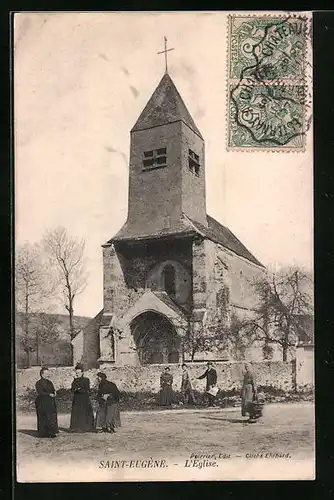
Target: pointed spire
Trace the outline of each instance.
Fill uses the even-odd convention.
[[[165,73],[153,94],[145,107],[131,131],[131,132],[141,130],[147,129],[179,121],[183,122],[201,138],[203,138],[200,132],[185,105],[176,87],[168,73]]]

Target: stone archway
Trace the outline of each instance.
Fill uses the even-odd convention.
[[[181,342],[174,326],[164,315],[153,311],[147,311],[140,314],[133,319],[130,324],[131,332],[134,339],[141,364],[170,363],[178,363],[180,359]]]

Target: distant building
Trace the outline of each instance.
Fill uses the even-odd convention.
[[[206,213],[205,174],[205,151],[204,140],[167,71],[131,130],[128,214],[126,222],[116,235],[103,245],[103,262],[104,278],[103,309],[74,342],[77,346],[77,358],[80,359],[80,344],[86,366],[103,365],[138,365],[154,363],[177,363],[190,357],[181,342],[189,328],[200,329],[204,319],[209,324],[220,306],[228,319],[233,313],[242,316],[254,313],[255,297],[250,282],[264,273],[265,268],[231,231]],[[212,352],[196,354],[195,360],[222,359],[227,354]]]
[[[25,368],[28,366],[73,366],[73,355],[71,342],[69,334],[69,316],[61,314],[29,313],[28,318],[28,336],[26,335],[25,326],[26,317],[24,313],[17,311],[15,314],[15,357],[16,363],[19,368]],[[74,316],[74,325],[79,329],[83,327],[89,321],[89,317]]]
[[[298,317],[298,322],[300,326],[298,337],[298,345],[309,345],[314,346],[314,314],[299,314]]]

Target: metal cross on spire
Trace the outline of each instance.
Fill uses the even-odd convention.
[[[166,74],[168,72],[167,57],[167,52],[174,50],[174,48],[167,49],[167,37],[164,37],[164,42],[165,48],[164,50],[157,53],[158,54],[165,54],[165,70]]]

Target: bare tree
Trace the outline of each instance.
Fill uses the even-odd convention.
[[[187,354],[190,358],[190,362],[194,360],[195,356],[198,352],[204,352],[210,348],[213,340],[208,337],[207,331],[203,324],[196,325],[194,322],[190,321],[188,325],[188,328],[183,338],[183,342],[182,344],[183,348],[183,352]]]
[[[201,322],[195,322],[191,320],[189,323],[187,331],[183,339],[183,349],[189,356],[191,361],[193,361],[196,354],[200,352],[211,351],[215,349],[219,349],[226,348],[227,344],[226,339],[226,333],[229,322],[229,290],[226,286],[222,286],[216,293],[216,306],[215,310],[210,312],[210,316],[207,320],[207,314],[205,313]]]
[[[34,339],[32,335],[31,320],[31,313],[35,311],[39,308],[45,290],[43,278],[43,269],[40,254],[40,247],[36,244],[25,243],[24,245],[17,247],[15,258],[15,302],[16,310],[22,313],[16,317],[22,319],[23,323],[22,327],[23,331],[23,337],[19,340],[26,355],[26,366],[30,367],[30,353],[34,351]]]
[[[69,315],[69,335],[72,340],[77,332],[74,322],[74,302],[76,297],[83,292],[87,284],[87,274],[85,270],[84,253],[85,243],[83,239],[79,240],[69,235],[64,227],[58,227],[44,234],[43,241],[44,247],[49,257],[49,262],[54,272],[55,285],[60,289],[62,296],[62,302]]]
[[[275,273],[265,275],[253,283],[254,289],[258,296],[258,308],[255,316],[251,319],[243,322],[240,327],[249,338],[254,342],[259,341],[263,342],[264,354],[270,357],[271,346],[276,344],[281,348],[283,361],[287,361],[288,352],[290,348],[295,346],[298,341],[299,336],[303,328],[303,320],[306,315],[313,315],[313,303],[312,296],[313,280],[310,274],[298,268],[287,268]]]
[[[234,313],[229,324],[223,333],[223,338],[220,340],[227,345],[227,348],[235,359],[239,360],[243,360],[245,357],[246,350],[253,344],[254,340],[254,336],[252,336],[250,330],[248,326],[250,320],[246,318],[240,318]]]

